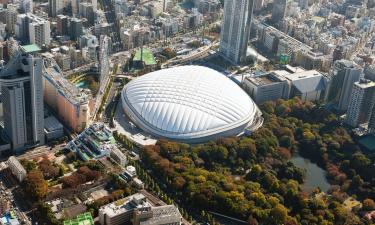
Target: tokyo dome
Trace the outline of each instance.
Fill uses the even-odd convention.
[[[197,143],[216,139],[222,137],[240,135],[247,131],[250,132],[260,127],[263,121],[260,110],[250,97],[236,84],[224,75],[210,68],[199,66],[180,66],[161,70],[144,75],[128,83],[122,91],[121,97],[123,110],[130,119],[135,124],[140,128],[153,136],[188,143]]]

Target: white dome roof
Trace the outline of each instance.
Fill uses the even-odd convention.
[[[126,85],[122,93],[123,105],[125,111],[132,120],[142,128],[150,132],[154,135],[168,138],[181,140],[186,139],[201,138],[245,126],[246,127],[253,119],[258,110],[257,107],[248,95],[237,85],[219,72],[205,67],[197,66],[182,66],[173,68],[156,71],[140,77]]]

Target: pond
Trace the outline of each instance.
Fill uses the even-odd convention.
[[[76,82],[75,86],[81,88],[88,88],[88,86],[87,82],[83,81],[81,81],[77,83]]]
[[[313,191],[316,187],[319,187],[322,191],[326,192],[329,190],[330,186],[326,178],[326,172],[316,164],[312,162],[308,159],[304,158],[298,154],[294,154],[291,160],[291,162],[293,162],[295,166],[302,168],[306,170],[306,174],[304,182],[303,187],[304,190],[309,192]]]

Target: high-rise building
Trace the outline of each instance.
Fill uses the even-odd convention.
[[[26,148],[36,146],[44,143],[44,114],[42,76],[43,59],[33,54],[33,53],[41,49],[34,45],[22,46],[6,66],[0,73],[0,85],[2,92],[3,111],[4,117],[4,130],[11,142],[13,151],[20,152]]]
[[[41,47],[44,46],[48,46],[50,43],[50,23],[49,21],[30,13],[26,13],[28,14],[20,14],[17,16],[17,20],[15,32],[18,39],[22,41],[23,43],[27,43],[36,44]]]
[[[368,129],[369,133],[375,135],[375,107],[373,107],[372,110],[370,118],[368,125]]]
[[[51,34],[50,27],[50,22],[47,20],[43,19],[39,17],[33,16],[31,20],[33,21],[29,24],[29,40],[31,44],[36,44],[41,47],[44,46],[48,46],[50,43],[50,32]],[[27,15],[31,15],[33,14],[29,14]]]
[[[64,7],[64,3],[63,0],[50,0],[48,1],[49,3],[49,11],[48,13],[50,17],[55,17],[60,14],[63,14]]]
[[[15,33],[18,40],[24,43],[28,43],[29,42],[29,38],[28,19],[26,14],[21,14],[17,15],[17,22],[15,28]]]
[[[375,101],[375,82],[369,81],[371,80],[362,79],[358,82],[355,82],[351,95],[346,117],[346,123],[352,127],[356,127],[361,124],[367,123],[369,121]]]
[[[17,12],[18,6],[17,4],[9,4],[7,5],[6,16],[6,27],[9,33],[14,33],[15,31],[15,27],[17,20],[18,10]]]
[[[69,22],[68,16],[62,15],[58,15],[57,18],[57,31],[59,35],[67,35],[69,31],[68,29],[70,27],[68,26]]]
[[[43,83],[44,95],[44,102],[55,111],[59,120],[65,124],[70,129],[75,132],[81,132],[90,122],[90,109],[93,104],[91,92],[88,90],[83,90],[77,87],[66,79],[64,77],[61,70],[55,61],[51,59],[45,59],[45,66]]]
[[[32,13],[33,11],[33,0],[21,0],[20,5],[20,9],[22,13]]]
[[[246,55],[248,43],[250,35],[250,31],[252,15],[253,7],[253,0],[226,0],[224,4],[224,17],[222,29],[221,33],[220,50],[221,54],[226,58],[231,61],[238,64],[244,62],[246,59]]]
[[[335,104],[333,105],[340,111],[346,111],[348,107],[350,99],[350,96],[352,92],[353,84],[358,81],[359,81],[362,73],[362,71],[354,62],[346,60],[337,60],[334,64],[331,73],[331,77],[328,94],[325,101]]]
[[[83,23],[81,19],[76,18],[72,18],[70,22],[70,35],[72,40],[76,40],[82,35],[83,29]]]
[[[288,0],[274,0],[272,12],[272,16],[271,19],[273,23],[276,23],[280,21],[284,18],[286,13]]]

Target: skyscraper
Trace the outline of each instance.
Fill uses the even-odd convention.
[[[359,80],[361,76],[362,71],[354,62],[346,60],[337,60],[334,64],[331,73],[331,77],[328,94],[326,100],[328,102],[333,103],[337,110],[342,111],[346,111],[348,107],[350,99],[350,96],[352,92],[353,84]]]
[[[372,110],[370,118],[368,125],[368,129],[369,133],[375,135],[375,107],[373,107]]]
[[[347,124],[353,127],[356,127],[361,124],[366,123],[369,121],[371,114],[375,101],[375,82],[369,81],[371,80],[362,79],[358,82],[355,82],[352,92],[347,112],[346,121]]]
[[[22,13],[32,13],[33,11],[33,0],[21,0],[20,3],[20,8]]]
[[[221,54],[226,58],[231,61],[238,64],[244,62],[246,59],[246,55],[248,43],[250,35],[250,29],[252,16],[253,6],[253,0],[225,0],[224,3],[224,17],[221,34],[220,49]]]
[[[47,1],[49,2],[49,12],[48,12],[50,17],[55,17],[60,14],[63,14],[64,4],[63,0],[51,0]]]
[[[12,148],[15,152],[19,152],[28,147],[30,147],[44,143],[44,114],[42,76],[43,59],[33,54],[38,47],[34,45],[22,47],[0,73],[0,85],[2,92],[3,111],[4,117],[4,129],[11,142]]]
[[[77,39],[81,36],[83,29],[83,23],[81,19],[76,18],[72,18],[70,22],[70,36],[72,40],[79,40]]]
[[[67,35],[69,31],[68,28],[69,20],[68,16],[62,15],[58,15],[57,18],[57,33],[60,35]]]
[[[282,20],[285,16],[287,7],[287,4],[288,0],[274,0],[272,12],[272,18],[271,18],[273,23],[277,23]]]
[[[24,43],[29,43],[36,44],[41,47],[45,45],[47,47],[50,43],[50,23],[49,21],[30,13],[26,13],[28,14],[20,14],[17,16],[17,20],[15,32],[18,39],[22,41]]]

